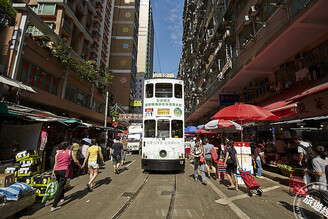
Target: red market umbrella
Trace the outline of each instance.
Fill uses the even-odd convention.
[[[253,105],[247,104],[236,104],[224,108],[216,113],[211,119],[213,120],[218,119],[230,120],[247,121],[259,121],[272,120],[276,120],[280,118],[276,116],[267,110],[261,107]]]
[[[196,134],[216,134],[219,132],[215,132],[211,130],[207,131],[209,130],[205,130],[201,128],[202,129],[198,129],[196,132]]]
[[[272,120],[276,120],[280,118],[276,116],[267,110],[261,107],[253,105],[248,104],[244,104],[238,103],[239,104],[232,105],[224,108],[216,113],[211,119],[213,120],[217,119],[234,120],[240,121],[241,125],[243,121],[259,121]],[[241,141],[243,141],[243,137],[242,130],[241,131]]]

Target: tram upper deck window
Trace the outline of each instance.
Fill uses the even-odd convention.
[[[155,87],[155,97],[162,98],[170,98],[172,97],[172,93],[173,87],[171,83],[157,83]]]
[[[182,85],[180,84],[175,84],[175,90],[174,88],[175,92],[174,91],[175,94],[175,98],[182,98]]]
[[[155,124],[156,124],[155,120],[145,120],[144,129],[144,137],[154,138],[155,136]]]
[[[146,87],[146,98],[152,98],[153,96],[153,89],[154,85],[152,84],[147,84]]]
[[[182,138],[183,136],[183,121],[181,120],[172,120],[172,127],[171,134],[172,138]]]
[[[163,120],[158,120],[157,123],[157,132],[158,136],[156,137],[160,138],[164,138],[162,137],[169,138],[170,121],[169,120],[165,120],[161,119]]]

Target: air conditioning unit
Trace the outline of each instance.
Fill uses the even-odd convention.
[[[258,11],[257,6],[254,5],[253,7],[252,5],[249,11],[249,16],[253,17],[257,15],[258,13]]]
[[[251,20],[248,15],[245,15],[245,16],[242,22],[244,24],[242,25],[247,25],[251,23]]]

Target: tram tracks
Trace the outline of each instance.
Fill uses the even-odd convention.
[[[150,175],[149,173],[143,182],[137,190],[129,199],[116,213],[112,218],[113,219],[117,219],[121,217],[129,208],[136,199],[137,201],[137,199],[139,195],[143,190],[146,184],[152,179],[153,180],[157,180],[151,178],[155,178],[153,177],[151,177],[151,173]],[[166,215],[166,219],[172,219],[174,211],[174,207],[176,195],[177,179],[176,174],[174,174],[173,177],[173,187],[171,191],[170,192],[171,198],[170,196],[170,201],[168,210]]]

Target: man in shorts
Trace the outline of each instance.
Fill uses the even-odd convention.
[[[123,149],[123,145],[124,144],[120,143],[120,138],[118,135],[116,138],[116,142],[112,144],[111,150],[113,165],[113,170],[115,174],[119,174],[119,169],[118,171],[121,161],[121,156],[124,151]]]
[[[207,167],[206,167],[208,174],[209,179],[210,177],[210,167],[215,174],[213,178],[215,181],[217,178],[217,176],[216,165],[212,158],[212,156],[210,151],[213,147],[214,149],[214,145],[210,144],[208,139],[204,139],[205,159]]]

